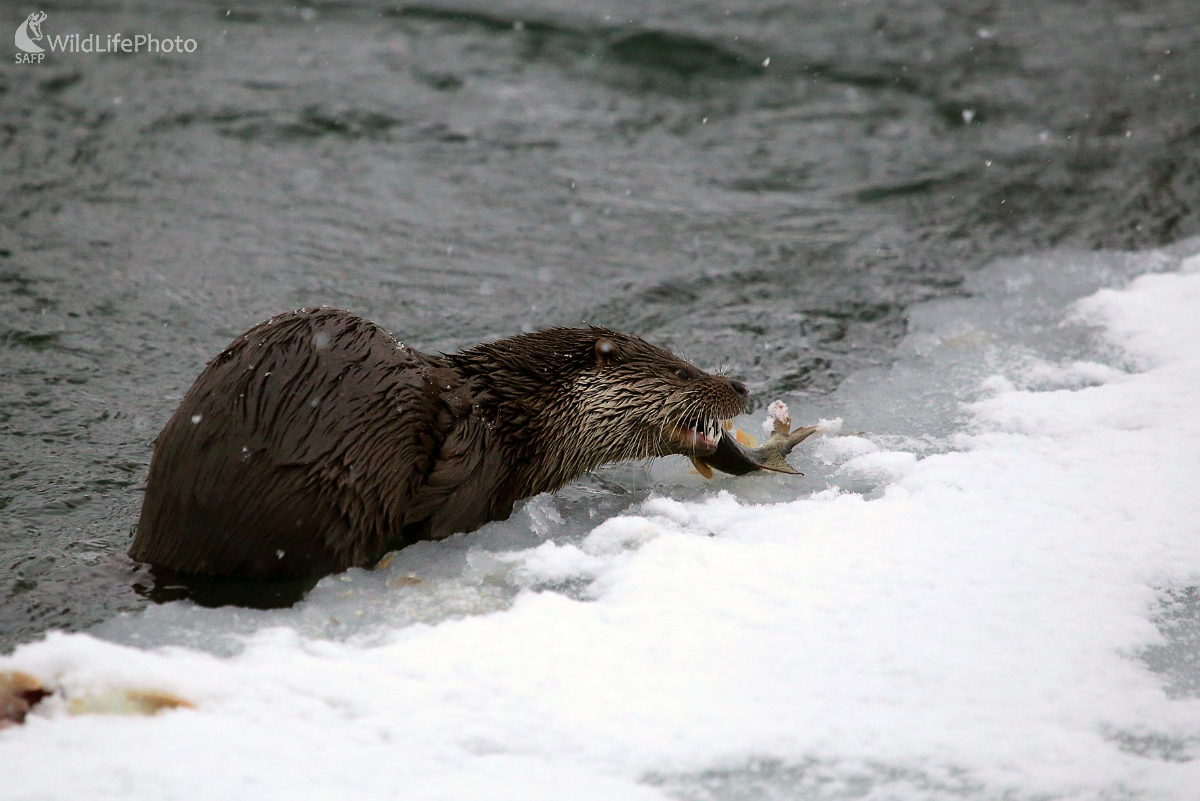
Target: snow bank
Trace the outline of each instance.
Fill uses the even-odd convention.
[[[115,621],[93,636],[55,634],[0,661],[75,695],[132,687],[175,693],[198,707],[149,717],[68,716],[62,703],[48,703],[23,726],[0,732],[3,798],[411,798],[415,799],[896,798],[1195,798],[1200,779],[1200,700],[1168,689],[1163,672],[1197,670],[1178,663],[1150,669],[1142,655],[1167,643],[1156,624],[1169,593],[1200,582],[1200,262],[1189,260],[1182,271],[1130,277],[1180,267],[1178,254],[1055,256],[996,265],[972,286],[972,297],[917,309],[896,366],[855,377],[823,409],[789,398],[795,420],[841,417],[814,448],[806,480],[764,476],[706,484],[676,465],[669,492],[598,524],[607,502],[538,498],[512,521],[451,542],[407,549],[385,570],[327,578],[299,608],[278,612],[200,609],[177,603]]]

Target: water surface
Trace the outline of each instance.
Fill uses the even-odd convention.
[[[1194,76],[1200,73],[1200,11],[1193,1],[977,4],[932,0],[887,3],[656,2],[423,4],[323,3],[45,4],[47,34],[140,32],[196,38],[201,48],[192,55],[50,55],[44,65],[0,70],[0,649],[54,627],[81,629],[147,603],[134,589],[146,576],[122,558],[135,522],[153,438],[206,361],[242,330],[281,310],[324,302],[370,316],[417,348],[442,351],[544,325],[591,322],[635,331],[676,348],[703,367],[730,366],[761,399],[821,397],[856,370],[889,362],[912,303],[962,292],[963,277],[994,258],[1057,246],[1145,248],[1200,232],[1200,143]]]

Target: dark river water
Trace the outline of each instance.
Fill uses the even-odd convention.
[[[280,310],[329,303],[369,316],[416,347],[437,351],[552,324],[596,323],[634,331],[675,347],[703,367],[728,366],[761,399],[823,394],[861,367],[886,363],[913,302],[960,291],[964,276],[996,257],[1051,248],[1148,248],[1200,232],[1200,4],[1193,0],[791,2],[620,0],[565,4],[537,1],[413,5],[378,3],[0,3],[0,29],[7,31],[41,8],[45,33],[195,38],[196,53],[48,53],[42,64],[16,66],[8,44],[0,74],[0,653],[52,626],[77,630],[143,604],[144,571],[122,557],[134,528],[153,439],[206,361],[243,330]]]

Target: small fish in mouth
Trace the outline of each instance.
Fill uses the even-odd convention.
[[[790,417],[784,404],[776,400],[768,409],[769,421],[773,424],[771,437],[759,447],[746,447],[732,430],[730,421],[723,424],[725,430],[719,432],[719,439],[712,443],[712,452],[692,455],[691,460],[697,471],[710,480],[713,475],[713,468],[730,474],[741,475],[757,470],[766,470],[796,475],[802,475],[787,462],[785,457],[798,444],[818,431],[816,426],[803,427],[792,430]]]

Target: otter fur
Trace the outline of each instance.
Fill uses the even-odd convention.
[[[712,455],[722,437],[721,422],[742,412],[748,393],[740,382],[710,374],[637,337],[597,327],[554,328],[478,345],[453,354],[427,355],[400,343],[376,324],[343,310],[321,307],[279,315],[247,331],[207,365],[155,442],[143,505],[130,557],[181,574],[263,579],[318,576],[374,563],[388,552],[420,540],[441,539],[509,516],[517,500],[557,488],[583,473],[609,462],[671,454]]]

